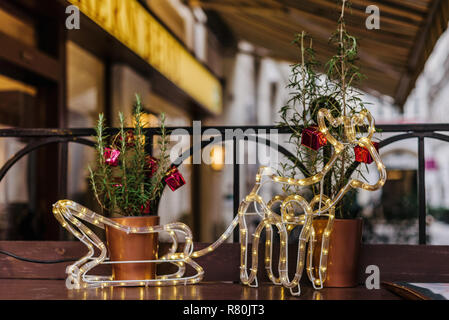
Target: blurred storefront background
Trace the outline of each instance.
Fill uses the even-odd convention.
[[[192,2],[177,0],[126,1],[127,5],[119,5],[118,21],[139,21],[121,27],[112,24],[103,16],[115,11],[104,1],[68,1],[48,0],[42,1],[2,0],[0,6],[0,57],[0,128],[16,127],[33,128],[72,128],[93,127],[100,112],[105,113],[109,126],[117,126],[117,111],[130,115],[136,92],[140,94],[149,119],[154,120],[161,111],[167,113],[167,126],[191,126],[193,120],[201,120],[203,126],[238,125],[274,125],[280,120],[278,111],[289,99],[290,93],[286,87],[289,81],[291,61],[283,60],[267,53],[266,48],[238,36],[223,17]],[[9,240],[64,239],[65,234],[53,219],[49,205],[57,200],[57,185],[58,147],[52,146],[32,153],[17,163],[0,184],[0,238]],[[373,193],[358,193],[356,207],[366,219],[365,241],[373,243],[417,243],[417,149],[415,141],[401,141],[380,150],[388,171],[388,181],[383,190]],[[188,184],[175,192],[165,190],[159,212],[161,223],[184,221],[193,229],[196,241],[212,242],[221,234],[233,218],[233,167],[227,164],[220,168],[205,164],[195,165],[189,160],[179,167]],[[391,97],[372,91],[365,96],[377,124],[449,122],[449,35],[447,31],[440,37],[404,106],[400,108]],[[430,140],[426,147],[426,185],[428,212],[428,238],[430,244],[449,244],[449,144]],[[88,184],[86,167],[93,155],[93,150],[85,146],[69,143],[67,198],[95,208]],[[26,143],[17,138],[0,139],[0,164],[4,163]],[[258,164],[241,165],[241,195],[246,194],[253,184]],[[67,30],[65,9],[70,3],[81,8],[80,29]],[[286,146],[286,136],[278,136],[278,142]],[[388,134],[379,133],[378,139],[388,138]]]

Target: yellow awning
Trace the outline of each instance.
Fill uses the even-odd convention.
[[[72,4],[76,5],[84,14],[106,31],[121,42],[178,87],[194,99],[198,103],[211,113],[217,115],[222,112],[222,90],[220,80],[205,67],[162,25],[136,0],[119,1],[101,0],[67,0]]]

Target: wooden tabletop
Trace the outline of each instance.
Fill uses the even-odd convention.
[[[259,288],[252,288],[241,284],[239,280],[240,248],[238,243],[226,243],[210,254],[196,259],[204,269],[204,280],[196,285],[160,287],[124,287],[72,290],[65,289],[66,266],[74,262],[46,264],[21,261],[0,253],[0,300],[137,300],[141,299],[150,300],[282,300],[296,299],[305,300],[319,299],[324,300],[396,300],[401,298],[384,288],[369,290],[364,286],[367,275],[365,271],[368,265],[377,265],[380,270],[380,281],[437,282],[449,282],[449,246],[374,245],[363,245],[360,258],[359,277],[359,286],[354,288],[327,288],[317,291],[313,289],[306,276],[301,279],[301,296],[293,297],[285,288],[269,283],[265,270],[258,270]],[[0,250],[31,259],[45,260],[66,259],[77,259],[85,254],[87,250],[83,244],[77,241],[0,241]],[[289,250],[289,260],[295,261],[297,249],[293,246]],[[97,274],[112,274],[105,266],[100,266]],[[201,249],[209,244],[195,243],[195,249]],[[292,262],[289,266],[289,274],[294,274],[295,266]],[[278,248],[274,247],[273,256],[277,257]],[[260,255],[259,265],[263,265],[263,255]],[[158,268],[158,272],[166,273]]]
[[[65,287],[65,280],[13,279],[0,279],[0,300],[399,300],[399,297],[383,288],[370,290],[362,286],[351,288],[325,288],[321,290],[316,290],[308,286],[303,286],[300,297],[293,297],[285,288],[269,284],[260,284],[258,288],[253,288],[236,283],[224,282],[205,282],[195,285],[159,287],[116,287],[89,289],[69,290]]]

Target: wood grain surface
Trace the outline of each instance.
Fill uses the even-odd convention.
[[[283,287],[267,284],[260,284],[258,288],[253,288],[240,284],[221,282],[205,282],[195,285],[160,287],[117,287],[90,289],[67,290],[63,280],[15,279],[0,279],[0,300],[398,300],[399,297],[383,288],[379,290],[368,290],[362,286],[354,288],[325,288],[316,292],[311,286],[303,286],[301,296],[295,298]]]
[[[367,265],[377,265],[380,270],[381,281],[407,281],[412,280],[416,282],[449,282],[449,246],[388,245],[362,245],[359,273],[359,281],[362,285],[368,276],[365,272]],[[72,241],[0,241],[0,249],[24,257],[32,259],[51,260],[72,258],[79,259],[88,251],[81,242]],[[204,281],[230,281],[239,282],[240,248],[238,243],[225,243],[215,251],[195,260],[202,266],[205,272]],[[65,268],[71,263],[43,264],[25,262],[0,254],[0,279],[66,279]],[[268,282],[263,263],[263,248],[259,247],[259,281]],[[296,261],[296,245],[291,245],[289,252],[289,269],[292,275],[295,265],[291,262]],[[108,274],[111,270],[105,265],[92,270],[91,274]],[[279,247],[275,247],[273,251],[273,270],[276,270]],[[160,265],[157,273],[168,272],[168,266]],[[161,254],[167,250],[168,244],[161,243],[159,251]],[[208,244],[194,243],[195,250],[203,248]],[[306,275],[302,278],[307,282]]]

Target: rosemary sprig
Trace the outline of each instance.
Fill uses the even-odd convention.
[[[123,113],[119,112],[119,133],[113,137],[109,137],[106,133],[104,115],[100,113],[96,128],[96,147],[95,168],[89,166],[89,178],[94,197],[105,213],[111,215],[115,214],[129,216],[142,215],[145,207],[150,204],[150,214],[157,214],[157,206],[165,186],[164,178],[170,165],[169,158],[169,140],[165,126],[165,114],[161,114],[161,135],[159,143],[160,156],[157,162],[158,169],[151,178],[147,178],[149,170],[147,162],[148,155],[145,146],[145,140],[143,109],[140,97],[136,94],[136,101],[133,113],[133,132],[127,132]],[[106,147],[120,151],[118,166],[112,166],[105,161],[105,155]],[[130,142],[130,136],[134,137]],[[110,140],[110,145],[106,142]]]

